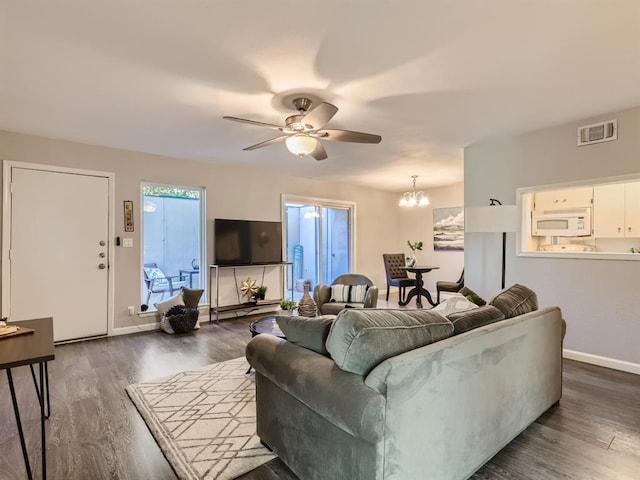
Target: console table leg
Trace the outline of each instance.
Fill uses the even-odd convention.
[[[19,435],[25,466],[26,467],[28,480],[33,480],[33,476],[31,470],[23,431],[15,392],[11,369],[7,369],[7,373],[10,390],[13,406],[15,416],[18,428]]]
[[[44,390],[45,386],[44,371],[43,361],[39,365],[39,372],[40,390],[42,394],[39,399],[40,407],[41,440],[42,462],[42,480],[46,480],[46,442],[45,419],[45,405]]]

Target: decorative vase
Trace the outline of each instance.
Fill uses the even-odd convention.
[[[298,304],[298,312],[300,316],[309,317],[315,317],[317,314],[317,304],[311,296],[309,292],[309,284],[305,282],[304,287],[304,291],[303,295]]]
[[[408,267],[412,267],[416,265],[416,261],[417,261],[415,254],[415,253],[408,257],[406,259],[406,266]]]

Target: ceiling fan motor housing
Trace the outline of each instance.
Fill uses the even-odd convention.
[[[299,112],[304,113],[308,111],[312,104],[311,100],[307,98],[301,97],[302,98],[297,98],[292,101],[294,102],[292,102],[294,106]]]

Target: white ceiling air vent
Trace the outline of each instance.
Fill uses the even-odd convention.
[[[577,132],[577,146],[581,146],[615,140],[617,139],[617,119],[611,120],[594,124],[578,127]]]

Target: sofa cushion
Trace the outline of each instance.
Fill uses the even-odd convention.
[[[463,296],[459,295],[454,295],[456,296],[451,297],[434,307],[431,311],[437,312],[442,315],[447,316],[453,313],[465,311],[478,308],[478,305],[470,301]]]
[[[343,309],[348,308],[364,308],[364,303],[336,302],[327,302],[320,306],[321,313],[324,315],[338,315]]]
[[[327,349],[337,366],[343,370],[363,376],[367,375],[376,365],[388,358],[451,336],[454,330],[453,325],[446,318],[437,312],[418,310],[411,311],[401,310],[366,309],[344,309],[337,317],[332,324],[326,344]]]
[[[489,301],[489,305],[492,305],[499,309],[505,316],[505,318],[510,318],[533,311],[538,310],[538,303],[536,293],[524,286],[519,284],[514,285],[501,291],[497,294]]]
[[[484,305],[484,306],[462,312],[456,312],[449,315],[447,317],[454,326],[454,331],[453,335],[457,335],[482,326],[496,322],[505,318],[504,314],[500,310],[493,306],[489,305]]]
[[[488,303],[474,291],[465,286],[458,293],[465,297],[470,301],[479,306],[483,306]]]
[[[276,316],[275,319],[284,335],[288,341],[326,356],[329,356],[325,343],[329,333],[330,327],[335,318],[334,314],[316,318],[299,316]]]

